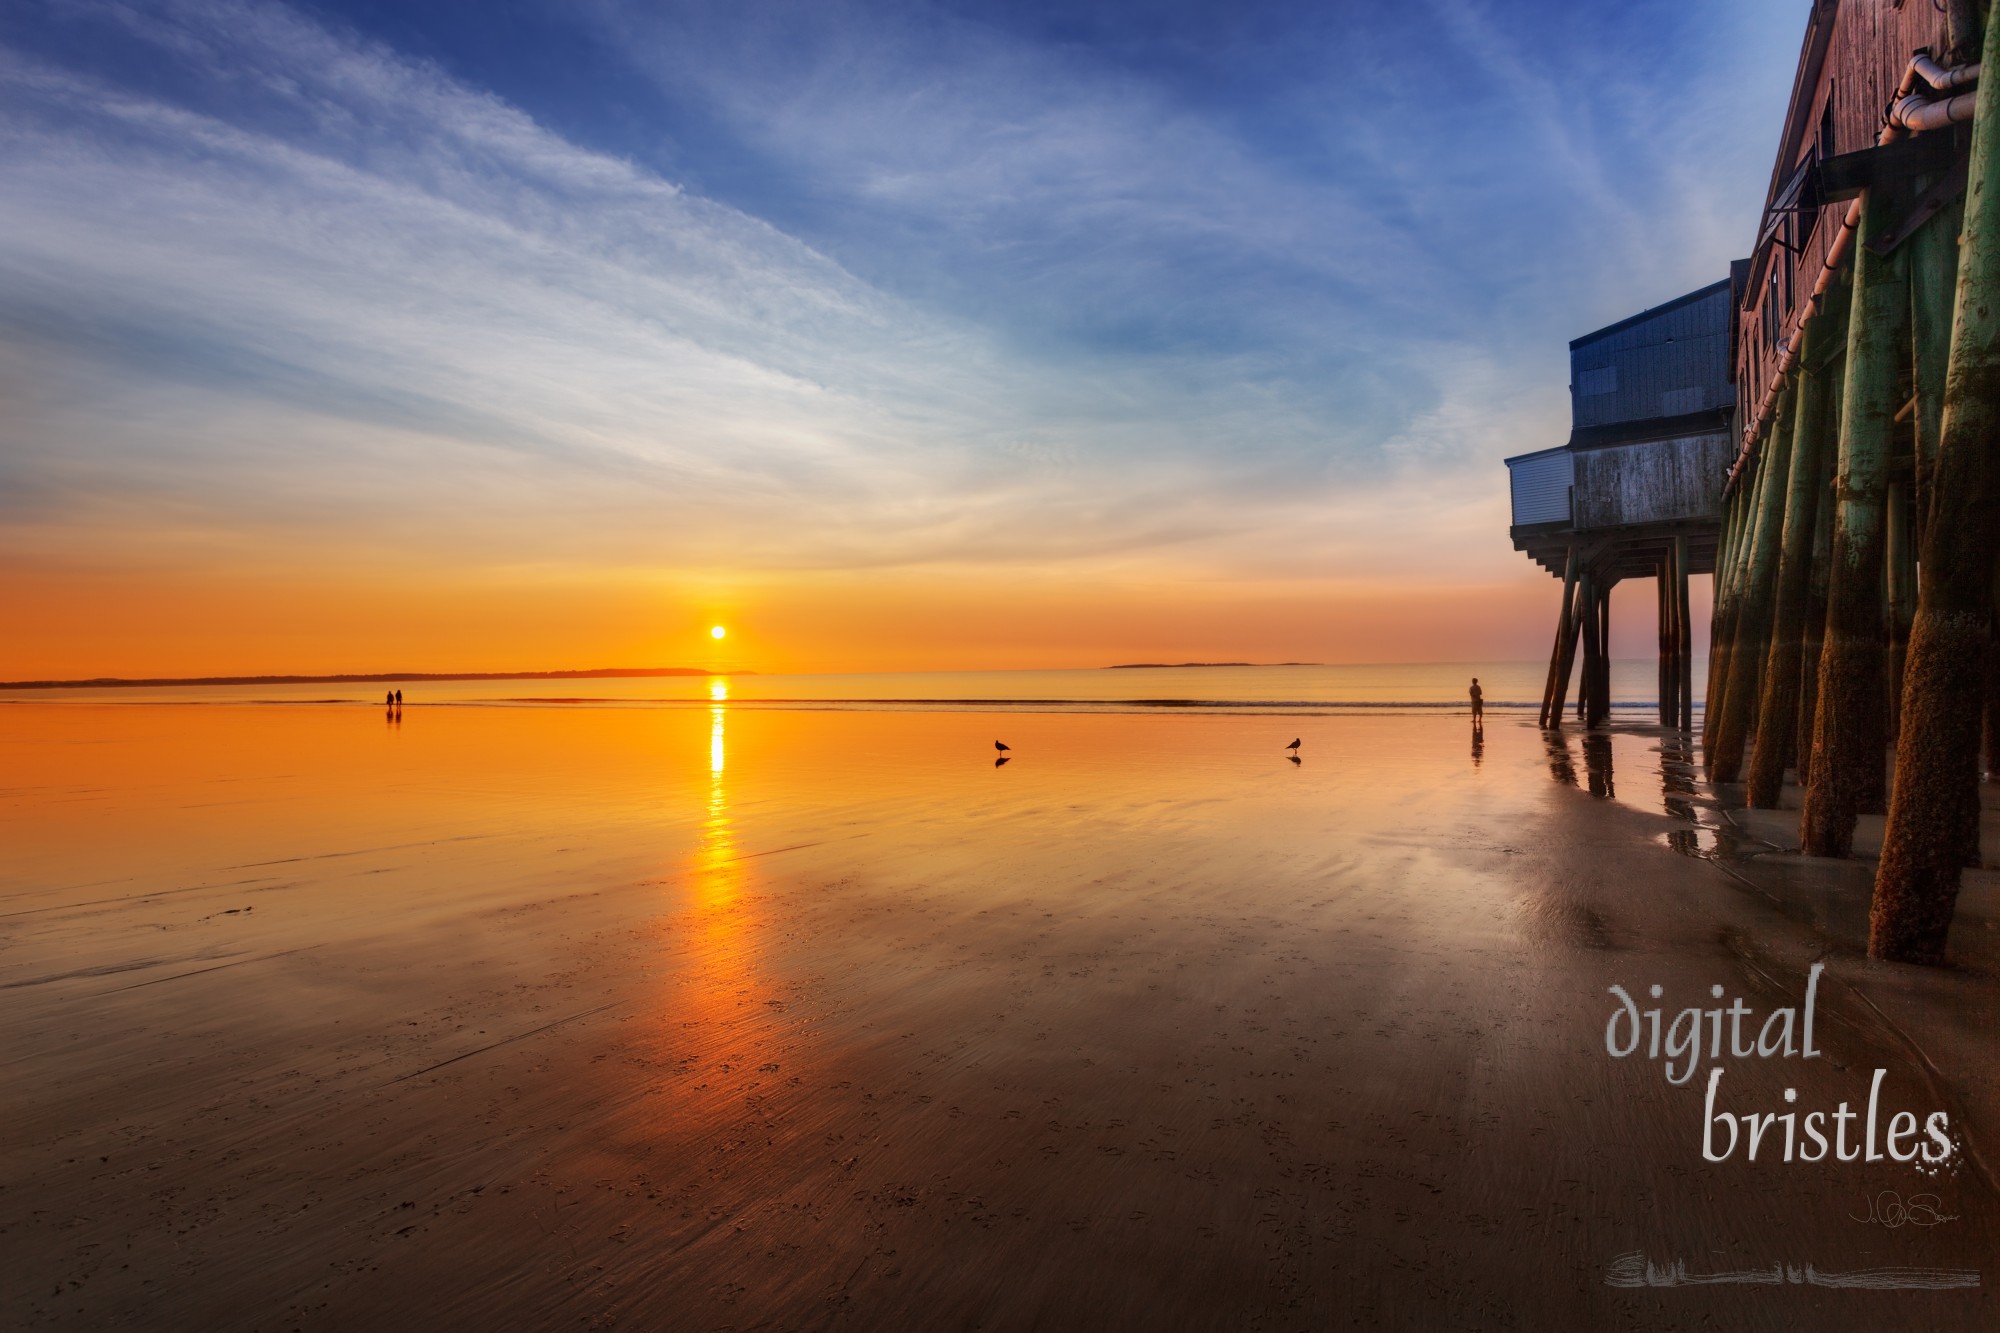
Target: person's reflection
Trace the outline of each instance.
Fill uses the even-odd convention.
[[[1584,735],[1583,744],[1589,791],[1594,797],[1607,798],[1615,796],[1612,767],[1612,744],[1610,734],[1602,732],[1594,732]]]
[[[1483,721],[1475,716],[1472,727],[1471,740],[1471,757],[1474,768],[1478,768],[1482,764],[1484,739],[1483,732]]]
[[[1559,727],[1544,733],[1552,778],[1557,782],[1573,786],[1577,785],[1573,759],[1565,733]]]

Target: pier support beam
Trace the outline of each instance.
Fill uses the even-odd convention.
[[[1809,566],[1799,676],[1798,707],[1794,727],[1794,749],[1798,783],[1802,789],[1809,785],[1812,767],[1812,739],[1817,707],[1819,674],[1827,619],[1835,503],[1834,488],[1845,365],[1844,352],[1830,369],[1827,391],[1827,430],[1815,486],[1817,500]],[[1840,319],[1832,324],[1832,328],[1844,328],[1845,306]]]
[[[1912,629],[1917,598],[1916,548],[1913,533],[1914,508],[1911,486],[1892,480],[1887,487],[1885,510],[1885,576],[1887,648],[1886,652],[1887,734],[1891,743],[1897,738],[1900,706],[1909,637]]]
[[[1725,685],[1707,762],[1712,781],[1733,782],[1740,777],[1746,744],[1757,712],[1762,674],[1769,647],[1779,550],[1785,511],[1795,422],[1802,375],[1796,372],[1781,394],[1780,405],[1760,451],[1755,518],[1749,533]]]
[[[1562,600],[1538,724],[1544,728],[1559,724],[1567,685],[1571,647],[1574,641],[1574,596],[1579,572],[1580,554],[1577,544],[1572,541],[1566,553]]]
[[[1601,585],[1594,582],[1593,589],[1597,602],[1595,617],[1595,627],[1597,635],[1596,674],[1587,721],[1589,726],[1594,728],[1602,725],[1608,720],[1611,705],[1609,640],[1610,634],[1609,599],[1615,580],[1606,579]]]
[[[1684,733],[1692,728],[1692,622],[1689,589],[1689,545],[1686,537],[1677,536],[1673,539],[1674,589],[1678,650],[1675,679],[1678,703],[1676,727]]]
[[[1822,458],[1826,453],[1826,379],[1822,367],[1829,321],[1823,316],[1811,319],[1803,329],[1789,471],[1784,483],[1777,573],[1766,662],[1756,717],[1747,796],[1754,808],[1777,809],[1781,804],[1784,774],[1795,758],[1800,662],[1805,646],[1805,615]]]
[[[1736,486],[1725,496],[1722,532],[1718,546],[1713,583],[1714,590],[1709,668],[1707,676],[1702,740],[1704,749],[1711,743],[1727,668],[1729,642],[1734,620],[1734,593],[1737,539],[1744,524],[1744,511],[1754,487],[1750,484],[1755,471],[1739,477]]]
[[[1958,238],[1963,224],[1963,198],[1949,205],[1912,235],[1905,245],[1909,252],[1913,356],[1913,384],[1916,392],[1914,472],[1915,484],[1914,538],[1921,540],[1934,491],[1934,473],[1942,421],[1958,260]]]
[[[1578,683],[1577,713],[1579,721],[1586,726],[1594,725],[1595,709],[1594,697],[1597,687],[1597,659],[1600,648],[1598,629],[1598,615],[1599,603],[1595,578],[1586,572],[1579,584],[1579,605],[1581,610],[1580,635],[1582,642],[1582,657]]]
[[[1676,657],[1675,634],[1677,623],[1672,610],[1672,548],[1655,567],[1657,635],[1658,649],[1656,693],[1659,724],[1663,727],[1672,727],[1676,724],[1677,702],[1674,668]]]
[[[1822,649],[1810,772],[1801,824],[1802,849],[1808,856],[1848,856],[1858,813],[1882,808],[1886,738],[1886,671],[1884,655],[1884,514],[1890,446],[1897,409],[1898,369],[1906,355],[1909,304],[1904,252],[1876,255],[1865,243],[1893,225],[1894,209],[1885,189],[1869,191],[1855,245],[1825,642]]]
[[[2000,543],[2000,463],[1993,443],[2000,434],[2000,79],[1986,79],[1978,88],[1951,346],[1934,486],[1923,543],[1923,586],[1909,647],[1894,791],[1871,907],[1870,956],[1918,963],[1942,961],[1964,864],[1967,808],[1976,812],[1980,726],[1994,605],[1994,569]],[[2000,61],[2000,23],[1988,22],[1982,58]]]

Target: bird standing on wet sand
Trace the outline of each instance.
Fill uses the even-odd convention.
[[[1005,752],[1009,751],[1011,747],[1002,742],[995,740],[994,747],[997,752]]]
[[[1296,739],[1285,748],[1293,753],[1294,758],[1301,747],[1301,739]]]

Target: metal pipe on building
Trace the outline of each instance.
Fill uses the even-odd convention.
[[[1876,144],[1887,144],[1905,132],[1923,132],[1974,118],[1976,93],[1937,101],[1912,92],[1919,77],[1938,89],[1955,88],[1978,78],[1979,64],[1948,69],[1937,66],[1926,52],[1914,54],[1893,99]],[[1866,194],[1851,201],[1807,299],[1801,306],[1792,329],[1777,341],[1782,352],[1758,408],[1747,418],[1743,442],[1725,485],[1731,489],[1737,484],[1740,470],[1751,454],[1755,440],[1773,410],[1779,388],[1797,357],[1797,332],[1819,307],[1832,278],[1844,263],[1863,212]],[[1933,69],[1941,83],[1925,72]]]

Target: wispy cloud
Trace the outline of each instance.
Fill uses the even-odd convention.
[[[1718,272],[1734,218],[1727,173],[1691,171],[1655,145],[1644,179],[1624,159],[1645,117],[1598,94],[1639,77],[1583,72],[1468,0],[1426,9],[1421,48],[1395,23],[1264,22],[1236,53],[1168,53],[1055,38],[996,18],[917,7],[629,6],[605,0],[582,12],[608,61],[629,62],[658,89],[662,115],[698,105],[707,137],[680,136],[673,165],[549,129],[551,117],[375,39],[274,3],[73,4],[13,27],[0,56],[0,447],[0,550],[34,562],[377,558],[504,566],[765,570],[1151,561],[1191,573],[1276,576],[1268,532],[1292,533],[1285,571],[1308,577],[1369,574],[1385,541],[1420,550],[1401,576],[1490,568],[1502,541],[1498,458],[1563,429],[1562,338]],[[1260,87],[1243,70],[1261,58],[1284,76]]]

